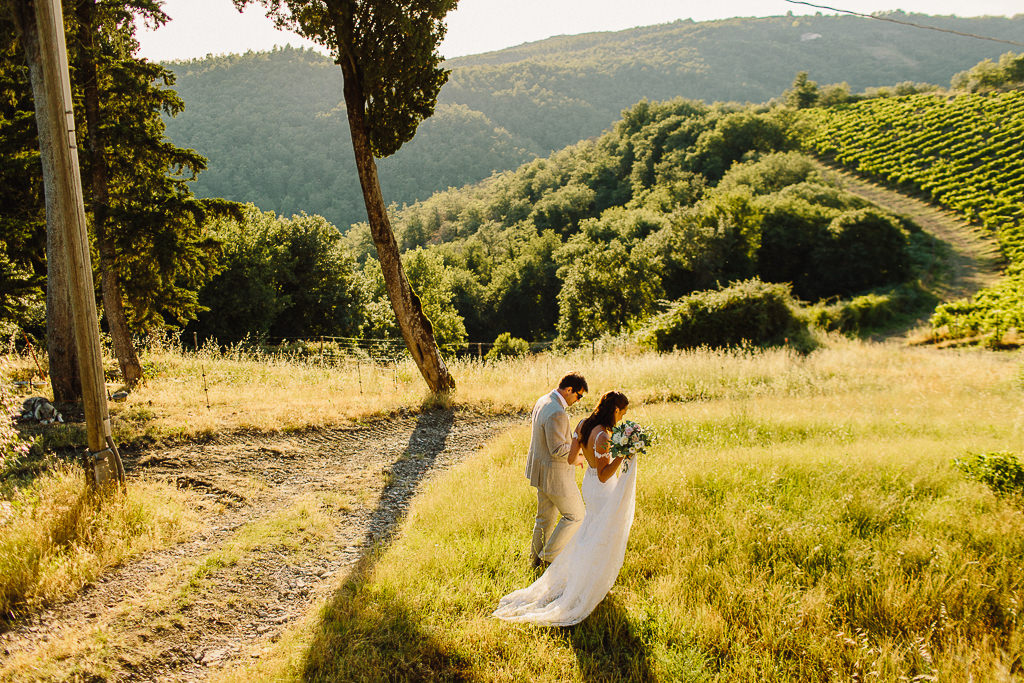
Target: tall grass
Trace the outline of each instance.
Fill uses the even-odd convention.
[[[663,357],[603,358],[604,366],[578,358],[593,388],[624,387],[634,402],[630,418],[655,426],[664,437],[640,465],[637,515],[622,572],[610,595],[582,625],[569,629],[511,625],[488,617],[502,595],[535,579],[526,558],[535,500],[521,472],[529,432],[524,428],[509,432],[431,485],[414,504],[396,540],[363,563],[327,603],[281,641],[269,657],[224,677],[335,680],[663,680],[667,681],[1016,680],[1024,664],[1024,563],[1024,502],[998,495],[959,473],[951,461],[969,451],[1021,450],[1024,445],[1019,357],[977,352],[944,353],[853,343],[814,354],[697,352]],[[531,382],[533,366],[527,364],[507,375],[510,396],[520,396],[510,378]],[[679,403],[639,405],[677,393]]]
[[[123,402],[110,404],[116,440],[122,444],[170,438],[200,438],[222,431],[247,430],[270,432],[337,426],[405,411],[437,408],[412,360],[385,363],[352,360],[333,365],[321,365],[315,360],[271,356],[235,347],[224,352],[208,346],[196,353],[164,348],[149,349],[142,355],[148,379]],[[628,345],[560,353],[551,352],[488,363],[472,357],[448,359],[458,385],[454,394],[440,402],[446,407],[498,413],[529,411],[538,395],[551,389],[568,370],[582,370],[592,389],[581,410],[593,407],[599,392],[618,387],[640,402],[709,400],[726,396],[753,396],[792,393],[814,395],[832,391],[836,382],[849,386],[870,384],[878,374],[873,362],[913,364],[914,353],[876,354],[871,345],[830,336],[827,348],[807,356],[787,347],[768,350],[691,350],[662,354],[650,353]],[[56,425],[47,431],[44,442],[52,447],[85,443],[82,425]]]
[[[133,482],[125,491],[113,491],[101,496],[91,496],[80,468],[67,465],[56,465],[27,486],[10,490],[0,513],[0,624],[22,613],[67,597],[111,567],[143,551],[183,539],[193,529],[195,517],[184,500],[185,495],[164,484],[142,481]]]

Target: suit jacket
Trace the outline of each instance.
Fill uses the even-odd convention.
[[[570,438],[569,419],[556,390],[542,397],[536,402],[532,416],[532,433],[525,473],[531,484],[540,490],[551,495],[571,495],[573,491],[577,491],[574,468],[568,464],[567,459],[570,449]]]

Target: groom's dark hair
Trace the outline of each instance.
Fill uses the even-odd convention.
[[[578,392],[587,392],[589,389],[586,381],[582,375],[576,372],[572,372],[565,375],[561,380],[557,388],[561,389],[570,388]]]

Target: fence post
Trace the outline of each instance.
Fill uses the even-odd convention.
[[[319,351],[320,359],[320,364],[322,368],[324,364],[324,339],[322,335],[320,337],[320,347]]]
[[[483,343],[479,342],[477,343],[478,349],[478,361],[479,359],[482,363],[482,344]]]
[[[361,395],[363,392],[361,377],[361,362],[357,357],[357,374],[359,386],[359,391]]]

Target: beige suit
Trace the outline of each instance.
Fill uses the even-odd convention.
[[[585,512],[582,496],[576,484],[574,467],[567,462],[570,446],[569,423],[562,397],[554,390],[536,401],[532,417],[532,434],[525,474],[538,492],[538,508],[532,540],[532,555],[548,562],[554,560],[582,522]]]

